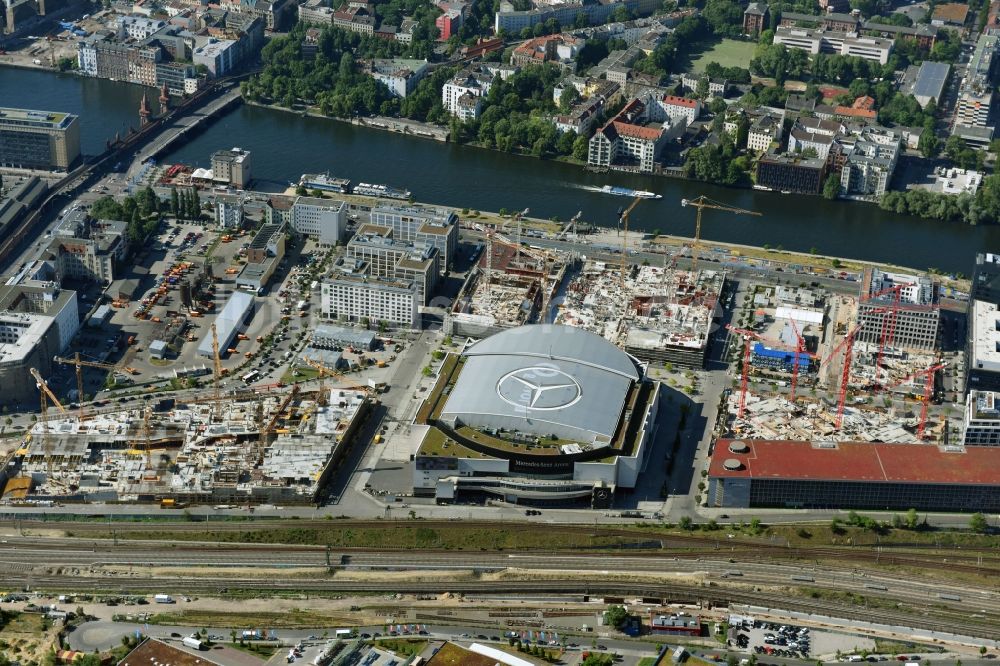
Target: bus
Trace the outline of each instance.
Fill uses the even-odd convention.
[[[353,629],[337,629],[335,632],[335,638],[340,639],[345,639],[353,637],[355,633]]]
[[[259,371],[253,370],[246,374],[241,378],[244,383],[249,385],[250,384],[257,379],[260,375]]]

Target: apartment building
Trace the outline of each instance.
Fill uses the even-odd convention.
[[[575,59],[586,44],[587,40],[564,34],[555,34],[530,39],[517,46],[512,53],[510,63],[520,67],[548,62],[553,62],[570,71],[575,71]]]
[[[882,196],[887,190],[896,166],[901,149],[902,137],[898,131],[879,127],[870,126],[864,128],[858,138],[852,144],[846,144],[846,159],[841,170],[841,193],[868,195],[876,197]]]
[[[543,24],[550,19],[554,19],[564,26],[573,25],[580,14],[584,15],[590,25],[606,24],[618,7],[623,7],[633,16],[647,16],[661,8],[662,3],[657,0],[610,0],[606,2],[583,2],[577,1],[562,3],[532,3],[532,8],[525,10],[517,10],[511,2],[505,0],[500,5],[499,9],[495,14],[494,29],[497,34],[502,30],[509,34],[518,34],[525,28],[532,28],[536,25]]]
[[[126,223],[117,221],[93,221],[82,209],[70,213],[56,229],[42,257],[51,264],[58,281],[74,280],[110,284],[116,277],[116,269],[127,257]]]
[[[781,142],[783,135],[783,123],[781,118],[768,114],[763,114],[754,119],[748,130],[747,139],[747,149],[752,151],[767,152],[774,142]]]
[[[403,98],[413,92],[420,80],[424,77],[428,70],[427,60],[394,58],[389,59],[376,59],[372,61],[370,69],[372,77],[384,83],[394,97]]]
[[[345,202],[340,200],[321,199],[310,197],[298,197],[291,208],[291,228],[297,233],[308,236],[316,237],[321,245],[333,246],[340,242],[346,230],[347,216],[347,206]]]
[[[487,95],[494,80],[495,75],[483,66],[477,65],[458,72],[449,82],[445,83],[442,89],[442,104],[445,110],[463,120],[477,118],[481,107],[481,98]]]
[[[804,158],[791,152],[782,154],[766,153],[757,162],[757,185],[776,191],[818,195],[821,191],[826,173],[826,160],[822,158]]]
[[[244,202],[242,196],[234,194],[219,194],[215,196],[214,205],[217,223],[222,227],[228,229],[241,228],[244,218]]]
[[[992,109],[994,101],[994,83],[998,59],[996,55],[1000,41],[1000,34],[984,34],[979,37],[963,83],[960,88],[956,112],[956,125],[977,128],[992,128]]]
[[[769,26],[770,11],[767,4],[760,2],[750,2],[744,12],[743,17],[743,33],[749,35],[758,35]]]
[[[666,95],[660,101],[660,105],[667,117],[673,120],[684,119],[688,126],[699,118],[702,109],[700,101],[692,99],[670,95]]]
[[[687,125],[687,116],[692,107],[680,106],[686,112],[673,118],[667,115],[668,106],[653,98],[648,98],[645,102],[637,98],[628,104],[589,139],[588,164],[620,170],[652,173],[660,153],[667,142],[682,135]]]

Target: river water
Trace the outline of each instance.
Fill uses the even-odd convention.
[[[243,106],[214,121],[206,131],[162,159],[207,167],[212,151],[237,145],[253,152],[253,174],[261,189],[280,189],[304,173],[323,172],[357,181],[383,183],[411,190],[416,200],[484,210],[530,210],[530,216],[567,220],[580,210],[584,221],[614,227],[618,209],[629,200],[588,191],[580,186],[612,184],[654,191],[664,198],[641,202],[630,217],[631,228],[688,236],[694,235],[695,210],[679,206],[681,199],[704,195],[726,204],[759,211],[760,217],[705,211],[702,234],[705,239],[802,251],[817,250],[823,254],[970,274],[976,252],[1000,251],[1000,228],[956,225],[886,213],[873,205],[721,187],[675,179],[619,174],[591,174],[576,166],[443,143],[284,112]],[[102,152],[106,139],[138,122],[137,109],[143,89],[131,85],[28,70],[0,69],[0,105],[78,113],[81,118],[82,148],[87,155]]]

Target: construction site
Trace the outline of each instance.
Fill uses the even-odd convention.
[[[667,267],[641,266],[614,266],[601,261],[588,260],[580,271],[572,276],[559,298],[555,323],[583,328],[600,335],[643,361],[655,363],[670,363],[682,367],[700,368],[704,366],[713,323],[721,314],[719,303],[725,283],[725,273],[713,270],[701,270],[696,273]]]
[[[740,374],[737,390],[729,394],[726,431],[735,436],[760,439],[895,442],[944,442],[946,422],[928,422],[928,409],[938,396],[941,364],[937,333],[939,317],[937,286],[926,277],[892,274],[870,269],[864,273],[858,297],[838,296],[827,299],[811,289],[755,285],[747,298],[741,327],[729,326],[729,331],[743,342],[736,361]]]
[[[162,399],[138,409],[71,412],[58,401],[39,374],[37,379],[42,397],[42,415],[0,473],[4,503],[75,502],[161,502],[164,506],[226,502],[248,504],[279,501],[294,504],[313,503],[355,437],[372,404],[367,387],[327,388],[322,374],[319,390],[308,392],[269,384],[223,394],[217,387],[206,395],[188,399]]]
[[[482,338],[510,328],[533,323],[546,323],[553,297],[563,285],[567,271],[578,263],[577,257],[555,250],[524,246],[501,235],[490,233],[475,267],[469,274],[445,319],[445,331],[450,335]]]

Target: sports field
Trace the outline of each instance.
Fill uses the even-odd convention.
[[[754,42],[747,42],[729,39],[724,39],[705,50],[691,56],[691,71],[698,73],[703,72],[707,64],[714,61],[725,67],[738,66],[744,68],[748,67],[756,46]]]

